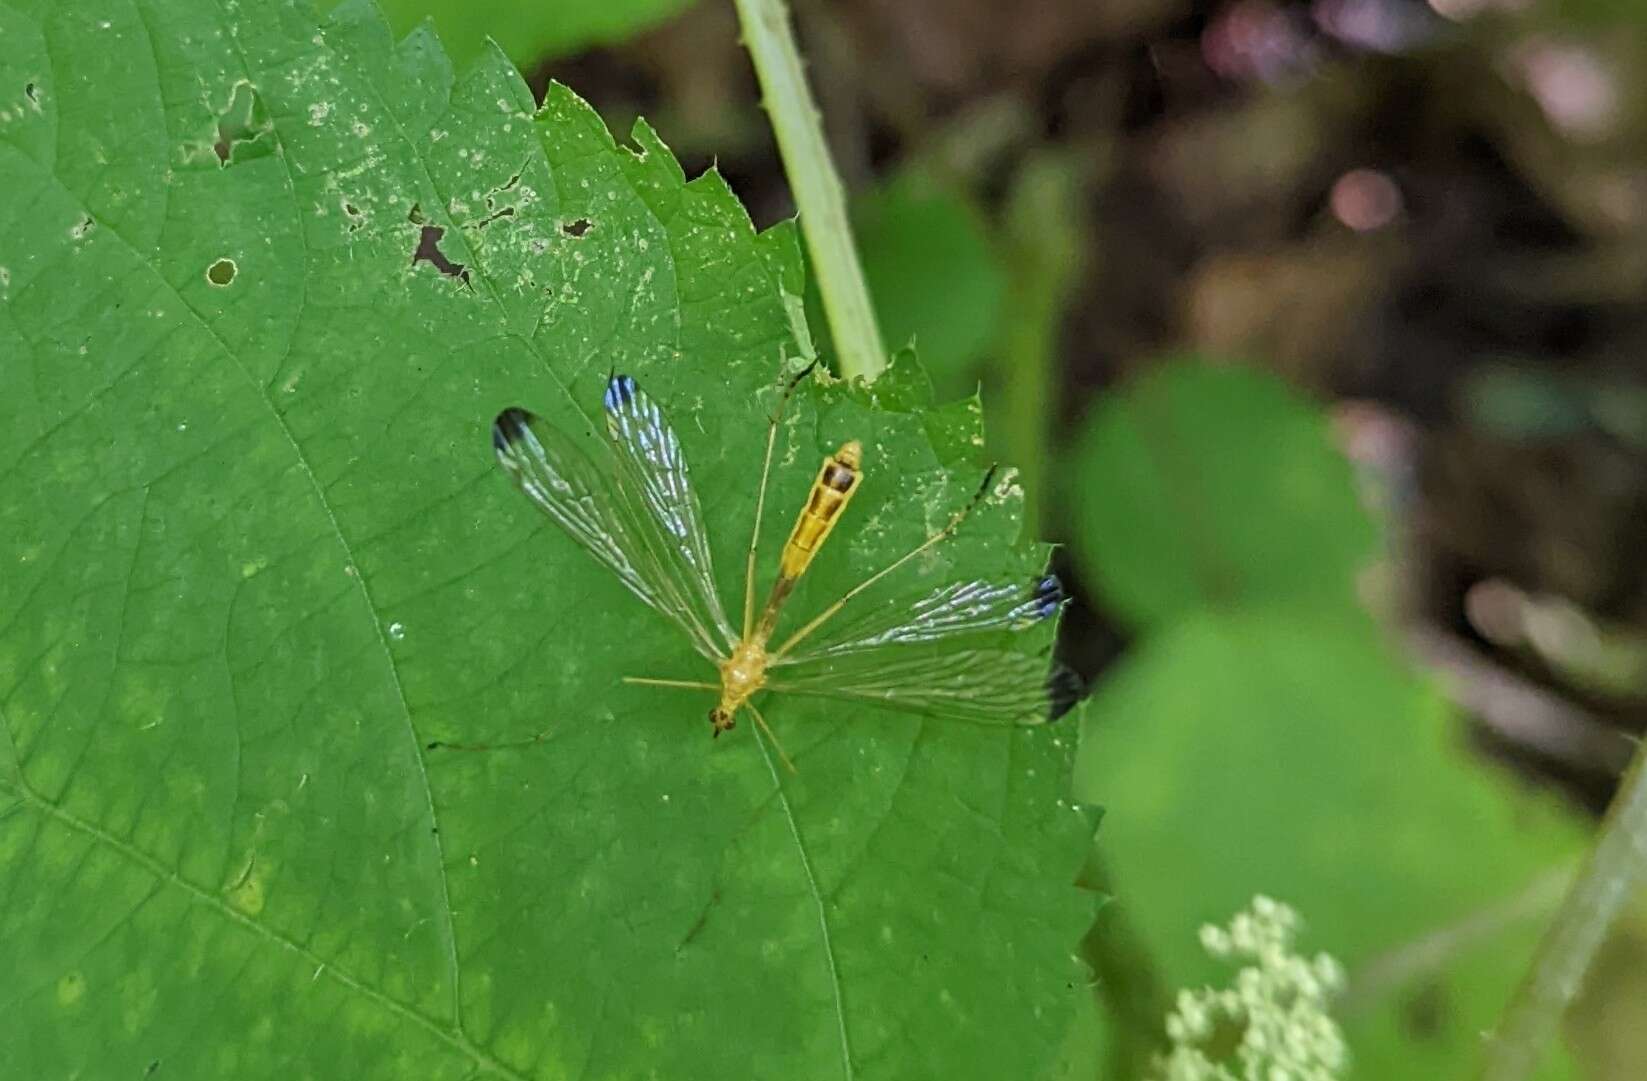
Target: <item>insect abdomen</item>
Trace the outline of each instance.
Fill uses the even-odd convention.
[[[797,579],[806,569],[834,526],[861,480],[861,445],[856,441],[850,441],[823,462],[809,494],[782,552],[779,571],[781,578]]]

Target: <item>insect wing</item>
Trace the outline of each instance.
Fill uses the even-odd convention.
[[[691,612],[683,608],[661,568],[652,559],[638,533],[638,527],[611,491],[611,486],[572,439],[537,416],[517,407],[500,412],[493,425],[493,444],[500,463],[517,485],[545,514],[619,578],[641,600],[673,621],[705,657],[719,660],[711,640]]]
[[[698,622],[717,629],[729,649],[738,639],[726,616],[717,591],[707,533],[679,440],[655,400],[640,389],[633,378],[621,374],[610,377],[604,397],[609,441],[617,461],[623,495],[633,503],[630,509],[635,518],[645,523],[649,548],[666,568],[683,604],[689,607]]]
[[[1076,698],[1067,672],[1044,656],[994,649],[934,651],[896,647],[798,663],[766,686],[777,692],[867,703],[904,712],[960,720],[984,725],[1023,726],[1047,723],[1063,713]]]
[[[973,580],[954,583],[910,600],[875,606],[856,618],[839,621],[810,640],[803,651],[773,660],[775,664],[797,663],[847,655],[903,644],[933,643],[958,635],[993,631],[1026,629],[1055,616],[1067,599],[1057,578],[1049,574],[1030,582]]]

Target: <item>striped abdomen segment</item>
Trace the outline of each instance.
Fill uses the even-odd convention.
[[[861,480],[861,443],[850,441],[823,461],[808,496],[782,552],[779,571],[780,578],[796,579],[805,571],[839,518]]]
[[[780,609],[800,575],[804,573],[836,522],[859,484],[862,451],[861,444],[854,440],[844,444],[824,461],[782,552],[778,573],[754,634],[755,640],[764,643],[774,631]]]

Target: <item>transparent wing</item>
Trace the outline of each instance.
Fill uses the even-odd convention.
[[[886,650],[798,663],[767,684],[768,689],[784,693],[862,702],[905,712],[992,725],[1038,725],[1058,718],[1080,696],[1079,682],[1070,671],[1042,656],[994,649],[932,651],[895,647]]]
[[[1049,574],[1030,582],[973,580],[954,583],[915,597],[876,606],[854,617],[833,621],[807,640],[804,649],[772,660],[776,666],[853,654],[899,644],[931,643],[962,634],[1025,629],[1056,615],[1066,598],[1058,578]]]
[[[568,436],[524,409],[510,408],[499,414],[492,427],[493,445],[500,463],[522,491],[559,526],[619,578],[640,599],[676,624],[701,654],[715,662],[723,656],[696,615],[682,600],[683,584],[671,581],[667,572],[650,553],[638,524],[615,493],[611,483]]]
[[[609,379],[604,397],[608,435],[621,478],[620,493],[631,502],[632,515],[647,526],[644,531],[649,548],[679,588],[682,602],[692,610],[699,623],[716,629],[729,649],[739,638],[727,619],[717,591],[707,533],[679,440],[657,404],[628,375],[616,374]]]

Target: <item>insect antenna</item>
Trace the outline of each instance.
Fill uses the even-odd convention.
[[[758,545],[770,472],[778,429],[789,399],[802,380],[812,373],[820,362],[815,359],[786,382],[776,409],[770,418],[751,537],[747,555],[742,636],[747,641],[753,628],[755,591],[754,587]]]

